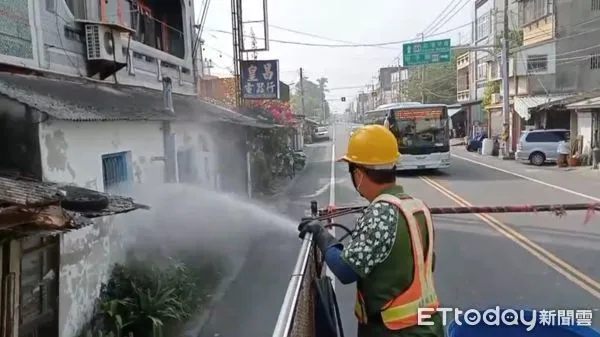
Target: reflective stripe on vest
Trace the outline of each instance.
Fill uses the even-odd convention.
[[[367,324],[368,321],[367,314],[363,298],[360,292],[357,291],[356,301],[355,306],[355,315],[359,324]]]
[[[415,268],[413,281],[407,290],[390,301],[382,308],[381,315],[384,325],[391,330],[398,330],[413,326],[418,323],[418,308],[425,308],[438,309],[439,303],[434,286],[432,269],[433,249],[433,228],[431,214],[428,208],[422,201],[414,199],[403,199],[387,194],[382,194],[372,202],[384,201],[395,205],[404,215],[407,222],[413,250],[413,260]],[[417,213],[424,213],[427,222],[429,248],[426,257],[423,256],[424,249],[420,227],[416,219]],[[360,311],[362,317],[365,313],[364,302],[359,293],[355,308],[355,312],[358,320]]]

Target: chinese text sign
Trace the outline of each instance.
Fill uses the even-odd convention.
[[[439,118],[442,116],[443,108],[428,108],[426,109],[404,109],[395,111],[395,115],[398,120],[413,119],[424,119]]]
[[[249,60],[245,61],[241,61],[241,81],[242,99],[279,99],[279,65],[278,60]]]
[[[446,39],[444,40],[437,40],[420,42],[403,44],[403,65],[406,67],[429,64],[446,63],[450,62],[451,58],[451,39]]]

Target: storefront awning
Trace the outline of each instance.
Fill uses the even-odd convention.
[[[565,106],[568,109],[573,110],[594,109],[600,109],[600,96],[596,97],[590,98],[579,100],[581,101],[574,102]]]
[[[463,110],[462,106],[457,108],[449,108],[447,109],[448,115],[449,117],[453,117],[455,115],[459,112]]]
[[[522,118],[526,120],[530,119],[530,110],[541,106],[550,103],[559,101],[565,99],[571,95],[558,95],[554,96],[542,95],[538,95],[536,96],[525,96],[515,97],[514,102],[514,109]]]

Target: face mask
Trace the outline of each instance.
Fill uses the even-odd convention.
[[[352,172],[351,175],[353,185],[358,193],[363,197],[365,196],[360,192],[360,190],[359,189],[362,183],[364,176],[362,172],[360,172],[361,174],[361,176],[357,184],[354,174]]]

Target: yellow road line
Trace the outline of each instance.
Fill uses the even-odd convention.
[[[600,299],[600,283],[577,269],[532,241],[520,233],[493,217],[487,214],[473,214],[478,218],[500,233],[526,250],[534,256],[598,299]],[[419,178],[442,194],[450,199],[460,206],[469,207],[473,205],[458,195],[439,183],[427,177],[421,176]]]

